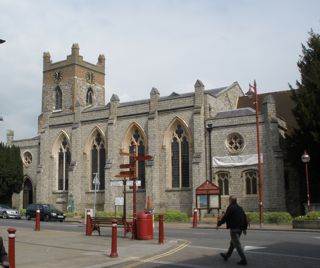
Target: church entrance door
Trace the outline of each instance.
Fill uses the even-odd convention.
[[[24,183],[23,190],[23,208],[26,209],[28,205],[32,203],[33,197],[32,183],[31,182],[29,178],[27,178]]]

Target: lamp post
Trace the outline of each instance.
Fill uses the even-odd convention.
[[[310,194],[308,172],[308,164],[310,161],[310,157],[305,149],[304,152],[302,156],[301,155],[301,160],[305,165],[305,174],[306,180],[307,196],[307,203],[308,213],[310,210]]]
[[[261,162],[260,138],[259,123],[259,101],[257,91],[257,87],[255,79],[254,82],[253,87],[250,83],[249,85],[249,89],[246,95],[250,98],[254,96],[255,98],[255,103],[254,101],[255,106],[256,122],[256,141],[257,145],[258,161],[258,181],[259,201],[259,218],[260,228],[261,228],[264,221],[263,214],[263,184]]]
[[[94,207],[93,214],[95,218],[96,216],[96,193],[99,188],[100,184],[100,179],[99,181],[98,174],[100,173],[94,173],[95,175],[93,182],[94,186]]]

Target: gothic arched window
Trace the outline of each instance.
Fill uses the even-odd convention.
[[[67,138],[64,138],[61,143],[59,147],[58,156],[58,190],[61,191],[67,191],[69,182],[68,183],[69,175],[68,171],[71,161],[71,155],[69,145],[66,139]]]
[[[57,87],[55,90],[55,110],[61,110],[62,108],[62,92],[60,88],[61,87]]]
[[[171,147],[171,153],[172,175],[172,188],[190,187],[189,155],[189,145],[188,138],[186,135],[185,131],[180,124],[178,124],[172,134]]]
[[[89,88],[86,95],[86,105],[92,105],[93,103],[93,90],[90,88]]]
[[[217,175],[217,180],[221,195],[229,195],[229,173],[227,172],[219,172]]]
[[[134,147],[136,148],[137,154],[138,156],[142,156],[145,155],[145,143],[143,139],[141,134],[137,128],[133,131],[130,141],[132,141],[131,142],[129,146],[129,152],[133,153],[134,151]],[[138,161],[137,166],[137,180],[140,180],[141,182],[141,186],[138,188],[143,189],[145,188],[145,161]],[[130,159],[128,160],[131,162],[134,160]]]
[[[244,174],[244,178],[246,190],[246,194],[248,195],[252,195],[257,194],[257,173],[258,172],[250,170],[252,171],[246,171]]]
[[[95,188],[94,180],[96,176],[99,180],[99,186],[96,190],[104,190],[105,188],[105,168],[104,170],[106,159],[106,154],[105,145],[100,133],[97,133],[95,137],[92,142],[91,151],[91,189],[94,190]]]

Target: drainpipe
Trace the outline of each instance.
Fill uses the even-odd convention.
[[[210,176],[210,180],[211,182],[213,178],[212,177],[212,154],[211,137],[211,133],[213,128],[212,124],[208,124],[206,127],[207,131],[208,131],[209,147],[209,163],[210,173],[209,171]]]

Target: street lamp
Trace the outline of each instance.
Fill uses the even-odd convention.
[[[259,201],[259,218],[260,228],[261,228],[264,221],[263,214],[263,187],[262,185],[263,181],[262,177],[261,158],[260,142],[259,121],[259,101],[257,91],[257,87],[255,79],[254,82],[253,87],[250,83],[249,85],[249,89],[247,93],[245,94],[250,98],[255,97],[255,103],[254,101],[255,106],[256,120],[256,140],[257,144],[258,162],[258,181]]]
[[[301,155],[301,160],[305,165],[305,174],[306,180],[307,196],[307,203],[308,213],[310,210],[310,193],[309,186],[308,169],[308,164],[310,161],[310,157],[305,149],[304,152],[302,156]]]
[[[100,181],[98,175],[99,177],[99,173],[94,173],[95,175],[93,182],[94,186],[94,207],[93,214],[95,218],[96,216],[96,193],[99,188],[100,184]]]

